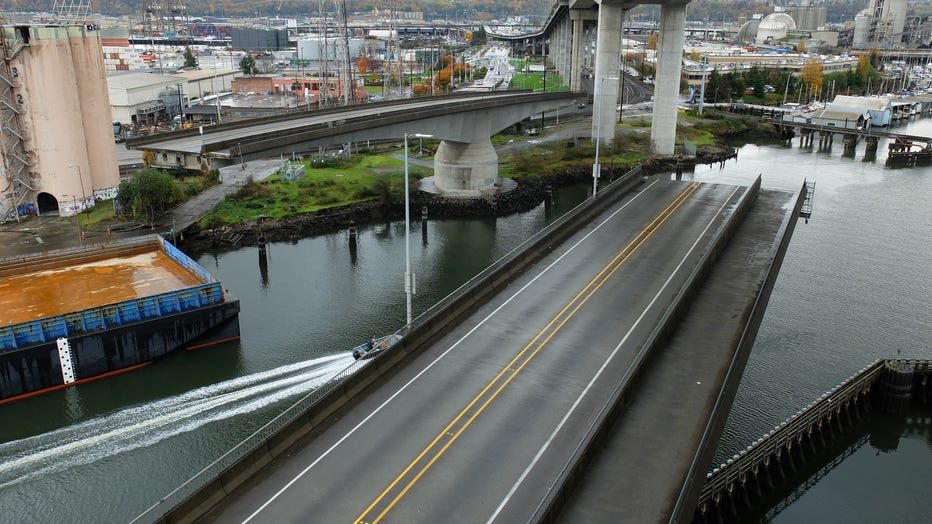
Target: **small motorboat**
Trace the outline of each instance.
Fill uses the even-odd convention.
[[[402,336],[397,334],[390,335],[378,338],[373,337],[368,341],[354,348],[352,353],[355,360],[372,358],[384,351],[388,349],[401,340]]]

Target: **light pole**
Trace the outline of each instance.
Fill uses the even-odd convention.
[[[86,227],[89,227],[89,217],[87,211],[87,197],[83,183],[83,178],[81,173],[80,166],[76,164],[69,164],[68,167],[72,167],[77,169],[80,184],[82,193],[82,207],[85,213],[86,221]],[[80,229],[80,222],[78,219],[79,227]]]
[[[600,141],[601,121],[602,110],[604,94],[604,82],[606,78],[613,80],[618,80],[618,77],[602,77],[599,83],[597,115],[596,140],[595,156],[592,173],[593,179],[593,198],[596,196],[598,184],[598,180],[600,175],[599,152]]]
[[[433,135],[415,133],[415,134],[404,133],[404,189],[405,211],[405,266],[404,285],[406,296],[406,326],[410,326],[412,319],[412,296],[413,292],[414,278],[410,268],[410,253],[409,240],[410,218],[409,187],[408,142],[408,137],[419,138],[431,138]]]
[[[76,195],[62,194],[61,197],[65,199],[71,196],[72,200],[72,206],[75,211],[76,224],[79,230],[79,238],[83,239],[83,232],[81,229],[79,218],[80,216],[77,211],[76,199]],[[59,213],[61,216],[61,209]],[[59,204],[60,208],[61,208],[61,204]]]

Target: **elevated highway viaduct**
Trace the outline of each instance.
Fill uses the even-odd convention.
[[[542,30],[522,35],[492,35],[501,40],[523,41],[536,48],[553,64],[563,77],[569,79],[571,90],[579,90],[583,68],[590,65],[590,46],[593,41],[591,32],[595,30],[594,89],[594,110],[601,113],[601,118],[594,115],[592,135],[605,143],[613,142],[616,119],[615,108],[619,97],[624,13],[640,4],[660,4],[661,8],[657,62],[651,135],[652,147],[656,153],[667,155],[674,153],[678,101],[683,48],[686,32],[686,7],[690,0],[555,0]],[[532,39],[540,44],[530,44]]]
[[[407,326],[404,340],[374,359],[357,361],[355,373],[332,385],[327,394],[259,433],[252,443],[231,454],[156,505],[142,520],[182,523],[201,516],[208,522],[673,522],[689,520],[790,236],[805,192],[759,191],[759,179],[746,187],[681,182],[664,178],[644,178],[636,171],[616,181]]]
[[[434,186],[445,193],[457,196],[479,196],[482,190],[491,189],[501,182],[498,172],[498,158],[491,141],[492,135],[533,115],[583,101],[586,95],[569,92],[532,93],[528,91],[510,91],[484,94],[467,93],[340,107],[230,123],[224,125],[135,138],[126,141],[127,148],[152,152],[155,167],[199,169],[206,163],[209,167],[283,155],[289,157],[334,144],[365,143],[370,140],[400,139],[406,134],[426,134],[442,140],[434,158]]]

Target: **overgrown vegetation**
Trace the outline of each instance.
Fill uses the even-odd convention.
[[[168,172],[150,167],[146,167],[134,174],[132,178],[121,182],[116,199],[123,210],[123,214],[135,218],[151,219],[178,203],[184,198],[184,191],[180,183],[173,177]]]
[[[200,173],[181,170],[166,171],[150,167],[145,167],[134,174],[130,179],[122,181],[119,187],[116,201],[124,217],[136,220],[150,220],[179,203],[200,193],[209,187],[218,183],[216,172],[205,171]]]
[[[330,157],[321,157],[304,161],[306,173],[303,178],[291,182],[278,175],[274,175],[261,182],[249,182],[236,194],[218,205],[212,213],[202,219],[200,223],[202,228],[211,228],[256,219],[260,216],[279,218],[290,215],[313,212],[334,207],[367,202],[375,202],[385,205],[403,201],[404,181],[403,160],[386,155],[357,156],[352,160]],[[409,163],[409,177],[412,188],[416,188],[419,179],[429,173],[428,169]]]
[[[540,145],[533,151],[513,155],[502,159],[499,175],[520,181],[524,179],[556,177],[562,173],[576,171],[582,168],[589,168],[595,156],[595,144],[588,140],[581,140],[564,143]],[[632,167],[646,158],[650,138],[634,135],[620,135],[612,147],[600,146],[599,155],[602,166]]]

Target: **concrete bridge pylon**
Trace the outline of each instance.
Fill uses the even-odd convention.
[[[658,46],[657,72],[655,76],[653,112],[651,131],[652,150],[656,153],[669,155],[674,153],[678,101],[682,60],[682,50],[685,39],[686,6],[690,0],[649,0],[639,1],[617,0],[600,0],[598,7],[598,26],[594,80],[594,97],[592,135],[605,145],[611,144],[614,139],[617,101],[619,96],[620,58],[623,35],[623,20],[625,11],[638,4],[661,4],[660,36]]]
[[[498,172],[498,157],[490,138],[486,137],[485,140],[477,140],[471,143],[448,140],[442,140],[435,154],[434,161],[434,186],[443,193],[452,196],[476,197],[481,190],[494,189],[495,185],[501,182]]]
[[[683,46],[685,38],[686,4],[678,5],[671,5],[664,3],[661,8],[657,68],[654,85],[654,99],[651,132],[652,147],[655,153],[670,155],[674,153],[680,82],[681,75]]]
[[[619,92],[620,55],[622,46],[624,9],[620,3],[602,2],[599,7],[594,82],[592,136],[604,144],[611,144],[614,138],[616,120],[616,108]]]

